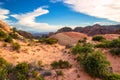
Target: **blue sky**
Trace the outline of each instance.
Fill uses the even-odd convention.
[[[19,29],[25,30],[25,31],[44,32],[56,31],[58,29],[65,26],[68,26],[73,28],[77,26],[82,26],[92,25],[96,23],[98,23],[104,25],[119,24],[120,22],[120,0],[117,0],[116,2],[113,0],[93,0],[91,3],[91,0],[0,0],[0,19],[6,22],[13,27],[17,27]]]

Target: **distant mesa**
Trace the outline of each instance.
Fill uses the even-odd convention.
[[[102,34],[112,34],[116,33],[117,30],[120,29],[120,25],[102,25],[96,24],[92,26],[81,27],[77,27],[72,30],[71,28],[67,27],[62,28],[57,31],[57,33],[64,32],[70,32],[71,31],[83,33],[89,35],[87,36],[92,36]]]

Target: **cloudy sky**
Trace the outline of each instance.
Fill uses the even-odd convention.
[[[58,29],[65,26],[68,26],[73,28],[77,26],[81,26],[83,27],[87,25],[92,25],[98,23],[103,25],[120,24],[120,0],[0,0],[0,20],[1,20],[7,23],[13,27],[17,27],[19,29],[25,30],[25,31],[44,32],[56,31]]]

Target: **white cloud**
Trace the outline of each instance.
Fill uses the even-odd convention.
[[[114,21],[120,22],[120,0],[64,0],[63,2],[66,4],[74,10],[78,12],[83,13],[88,15],[93,16],[100,18],[104,18]]]
[[[20,28],[21,29],[34,30],[42,32],[45,31],[52,31],[57,29],[57,27],[55,26],[50,25],[47,23],[43,23],[37,22],[35,21],[36,17],[41,16],[50,12],[46,9],[43,8],[45,7],[41,7],[39,8],[34,10],[34,11],[22,14],[16,14],[10,15],[13,17],[17,19],[19,21],[17,23],[13,23],[13,26],[16,26]]]
[[[9,10],[0,8],[0,20],[4,20],[8,18]]]

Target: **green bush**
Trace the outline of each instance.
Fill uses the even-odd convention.
[[[19,43],[13,43],[12,46],[13,50],[19,51],[21,47]]]
[[[100,51],[96,51],[98,52],[95,52],[90,55],[83,61],[82,62],[83,66],[87,73],[89,73],[89,75],[91,75],[93,77],[100,77],[101,78],[105,76],[109,73],[109,68],[110,64],[107,60],[105,56],[103,55],[102,54]]]
[[[0,58],[0,80],[4,80],[8,79],[8,75],[10,71],[11,73],[12,70],[12,65],[5,60],[6,59]]]
[[[120,56],[120,48],[114,48],[116,49],[111,49],[110,51],[112,55],[116,55]]]
[[[6,80],[7,78],[8,73],[6,69],[0,67],[0,80]]]
[[[0,29],[0,39],[6,38],[7,36],[7,34],[3,31]]]
[[[15,33],[9,33],[9,37],[10,36],[15,39],[19,38],[17,37],[19,36]]]
[[[25,75],[18,72],[17,75],[17,80],[28,80],[26,76]]]
[[[106,44],[104,43],[98,43],[100,44],[96,44],[95,47],[98,48],[107,48]]]
[[[29,80],[31,78],[35,80],[44,80],[44,78],[43,77],[38,75],[39,73],[39,69],[33,68],[35,67],[30,67],[30,65],[26,63],[22,62],[24,63],[20,63],[15,66],[13,66],[4,59],[2,58],[0,58],[0,80]]]
[[[12,29],[13,33],[17,32],[17,31],[16,27],[13,27]]]
[[[15,70],[19,73],[26,75],[28,74],[29,70],[29,65],[26,63],[20,63],[16,65]]]
[[[106,40],[99,44],[95,45],[95,47],[102,48],[119,48],[120,46],[120,39],[115,39],[111,41],[108,41]]]
[[[33,70],[35,71],[32,71],[32,75],[35,79],[36,78],[39,72],[37,70]]]
[[[116,39],[112,40],[109,47],[112,48],[120,48],[120,39]]]
[[[95,36],[91,39],[94,41],[102,41],[106,39],[102,36]]]
[[[4,41],[9,43],[13,42],[13,40],[11,36],[8,36],[8,37],[4,39]]]
[[[51,65],[53,69],[60,69],[61,68],[62,69],[71,67],[70,63],[68,61],[64,61],[60,60],[58,62],[54,61]]]
[[[43,38],[39,40],[39,42],[48,44],[53,45],[51,44],[55,44],[59,41],[57,39],[51,38]]]
[[[120,80],[120,74],[111,74],[107,76],[102,80]]]
[[[39,76],[39,78],[38,76],[36,80],[43,80],[45,79],[41,76]]]
[[[90,53],[94,50],[92,48],[94,47],[90,44],[87,43],[83,45],[77,44],[74,48],[73,46],[72,52],[73,54],[77,54],[78,52],[78,54],[83,53]]]

